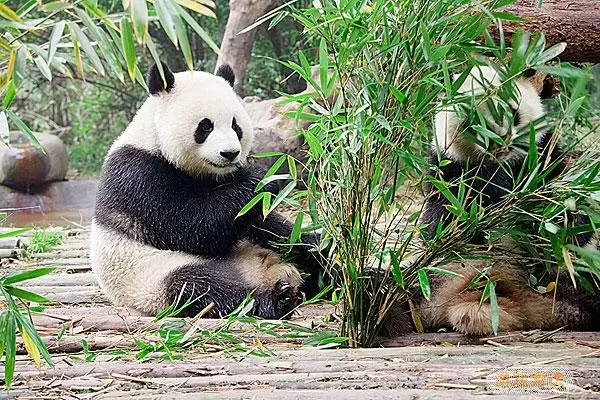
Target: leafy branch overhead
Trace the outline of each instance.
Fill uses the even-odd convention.
[[[30,0],[16,8],[10,8],[11,2],[0,4],[0,75],[0,93],[3,109],[9,107],[26,76],[28,67],[32,66],[50,81],[55,73],[70,77],[76,74],[82,77],[87,73],[108,75],[124,82],[125,76],[145,87],[143,75],[137,65],[138,55],[147,49],[154,60],[158,61],[158,54],[154,40],[148,27],[152,24],[160,27],[171,41],[181,52],[189,69],[193,69],[194,61],[189,40],[189,33],[197,34],[216,53],[219,48],[197,21],[194,14],[215,18],[215,3],[210,0],[124,0],[120,10],[105,10],[94,0],[54,1],[44,3],[34,0]]]

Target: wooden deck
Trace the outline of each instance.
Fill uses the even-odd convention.
[[[28,288],[57,302],[33,319],[53,356],[55,368],[44,366],[39,369],[26,357],[24,347],[20,344],[14,383],[10,393],[0,392],[0,398],[73,399],[197,399],[385,399],[431,399],[443,396],[468,399],[493,394],[495,399],[540,398],[563,398],[564,393],[501,393],[492,389],[501,387],[493,371],[510,367],[519,371],[541,372],[559,370],[573,375],[567,386],[570,398],[600,398],[600,334],[575,332],[516,332],[483,339],[466,337],[453,333],[417,334],[384,341],[382,347],[370,349],[322,349],[306,346],[307,333],[301,334],[285,326],[263,329],[251,323],[236,322],[231,327],[243,341],[234,352],[207,342],[205,347],[195,346],[179,352],[183,359],[176,361],[162,360],[159,352],[150,352],[139,361],[141,348],[137,339],[147,343],[160,343],[160,321],[134,315],[123,309],[110,306],[100,290],[90,269],[88,257],[88,233],[86,229],[73,230],[63,244],[50,253],[38,255],[31,261],[18,260],[10,263],[5,259],[15,253],[6,243],[1,250],[3,274],[14,269],[45,265],[57,266],[56,272],[27,283]],[[331,307],[323,305],[304,306],[291,321],[295,326],[312,328],[315,332],[336,331]],[[181,332],[191,329],[198,331],[215,329],[223,321],[213,320],[187,321]]]

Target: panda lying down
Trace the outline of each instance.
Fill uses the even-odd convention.
[[[179,315],[192,317],[214,302],[206,317],[217,317],[227,314],[240,304],[250,292],[255,293],[253,315],[265,318],[283,318],[294,308],[300,289],[313,293],[320,268],[319,258],[309,249],[320,240],[316,234],[303,236],[301,246],[293,246],[296,265],[284,262],[275,251],[277,242],[287,242],[293,226],[274,212],[264,219],[258,206],[236,219],[243,206],[256,195],[255,189],[265,172],[247,162],[254,131],[249,117],[233,90],[234,74],[229,66],[224,65],[213,75],[205,72],[189,71],[174,74],[162,63],[165,80],[161,77],[158,66],[153,66],[147,75],[150,95],[128,127],[110,148],[102,169],[91,232],[91,265],[104,292],[115,305],[124,306],[146,315],[154,315],[174,303],[179,307],[190,302]],[[310,275],[304,283],[297,265]],[[262,190],[276,193],[276,186],[267,184]]]
[[[459,332],[472,335],[488,335],[493,333],[491,321],[492,310],[489,302],[481,302],[485,287],[471,284],[482,273],[495,279],[500,332],[535,329],[554,329],[564,326],[570,329],[589,330],[600,330],[600,294],[587,292],[581,285],[573,286],[567,273],[562,271],[555,291],[542,294],[530,287],[528,269],[533,264],[520,244],[508,238],[495,248],[492,260],[470,259],[466,258],[446,264],[443,268],[460,275],[456,277],[440,274],[432,276],[430,301],[426,301],[423,297],[414,299],[415,309],[424,328],[430,330],[450,327]],[[459,186],[455,183],[463,179],[468,182],[471,194],[467,196],[466,210],[473,201],[487,208],[498,203],[515,188],[518,174],[526,161],[527,151],[511,145],[494,156],[468,136],[470,126],[457,111],[449,109],[436,113],[435,135],[431,148],[431,176],[438,174],[450,185],[449,190],[458,198]],[[515,80],[517,98],[509,102],[512,115],[504,115],[502,125],[493,123],[487,102],[480,100],[485,93],[495,93],[490,89],[499,87],[502,81],[500,73],[490,66],[474,67],[457,92],[472,98],[480,112],[485,115],[490,129],[503,138],[524,129],[545,115],[542,99],[549,97],[553,89],[552,79],[543,75],[522,76]],[[449,202],[439,190],[433,187],[420,218],[425,228],[426,242],[435,236],[438,226],[447,227],[457,222],[448,208]],[[560,179],[559,174],[568,168],[567,158],[554,133],[544,130],[538,130],[535,137],[541,165],[557,165],[548,168],[547,180]],[[402,306],[392,312],[383,330],[392,336],[414,330],[408,307]],[[588,232],[576,234],[571,240],[579,246],[593,248],[597,246],[596,235]],[[589,219],[583,214],[573,213],[573,223],[580,225],[589,224]],[[479,232],[473,243],[485,243],[484,232]],[[555,273],[546,279],[556,280]]]

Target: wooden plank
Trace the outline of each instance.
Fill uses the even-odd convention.
[[[36,286],[66,286],[64,287],[73,286],[94,286],[98,285],[95,274],[90,272],[88,273],[78,273],[74,274],[58,273],[54,273],[23,282],[21,286],[30,288],[27,290],[32,290],[31,287]]]
[[[263,388],[254,389],[249,387],[239,387],[241,388],[207,392],[202,392],[201,398],[205,400],[218,400],[229,399],[233,400],[250,399],[277,400],[283,399],[290,400],[358,400],[374,399],[383,400],[409,400],[426,399],[437,400],[441,397],[445,397],[460,400],[468,400],[482,397],[480,392],[475,393],[461,390],[448,391],[427,389],[401,389],[397,390],[375,389],[363,389],[359,390],[343,389],[315,390],[287,390]],[[101,397],[107,400],[112,399],[117,400],[134,398],[138,400],[163,400],[170,399],[193,400],[200,398],[198,393],[172,390],[161,390],[150,391],[146,390],[122,391],[109,392]],[[522,394],[497,394],[493,396],[493,400],[515,400],[524,398]],[[595,398],[593,394],[585,395],[572,395],[572,399],[587,399]],[[528,399],[547,399],[549,395],[527,395]]]
[[[57,260],[53,262],[57,262],[58,260],[77,258],[75,259],[83,259],[87,260],[89,256],[89,250],[85,249],[72,250],[72,249],[67,250],[53,249],[53,251],[49,253],[38,253],[33,255],[32,259]]]
[[[497,368],[513,365],[521,360],[519,349],[507,354],[498,355],[495,349],[472,346],[455,352],[453,361],[450,357],[431,358],[444,348],[417,349],[422,352],[427,350],[429,358],[419,361],[409,361],[399,356],[407,354],[406,348],[384,349],[302,350],[279,352],[277,356],[268,358],[249,357],[243,356],[228,358],[216,355],[206,356],[195,362],[138,363],[96,362],[52,369],[44,368],[39,371],[34,368],[24,371],[19,367],[16,382],[27,382],[27,388],[45,388],[51,381],[56,388],[67,390],[74,386],[81,386],[93,382],[95,387],[105,387],[110,384],[114,388],[124,385],[138,389],[142,387],[188,389],[207,391],[229,391],[242,387],[250,389],[306,390],[397,389],[407,389],[434,390],[441,393],[470,393],[474,391],[482,393],[489,382],[483,378]],[[559,366],[573,372],[579,387],[597,387],[600,383],[600,365],[596,359],[590,360],[586,349],[573,348],[574,356],[568,360],[559,360]],[[544,346],[550,358],[539,360],[551,363],[556,359],[556,350],[548,346]],[[540,345],[529,348],[528,353],[534,351]],[[585,361],[596,361],[592,365]]]

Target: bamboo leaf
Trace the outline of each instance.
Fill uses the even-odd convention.
[[[202,15],[208,16],[213,18],[217,18],[213,10],[208,7],[200,2],[192,0],[177,0],[178,4],[191,10]]]
[[[3,17],[4,19],[11,20],[15,22],[19,22],[20,23],[24,21],[12,10],[6,4],[0,3],[0,17]]]
[[[75,62],[76,68],[80,76],[84,76],[84,72],[83,67],[79,45],[76,34],[73,27],[75,25],[71,23],[69,23],[69,29],[71,37],[71,40],[74,48],[74,52]]]
[[[569,275],[571,278],[573,285],[576,289],[577,285],[577,283],[576,283],[574,266],[567,246],[562,247],[562,254],[564,263],[568,271]]]
[[[236,216],[236,219],[241,216],[245,214],[250,210],[260,201],[266,196],[271,193],[264,192],[260,192],[262,193],[259,193],[250,200],[240,211]]]
[[[37,6],[37,0],[29,0],[17,9],[16,13],[22,18],[24,17],[32,10]]]
[[[133,26],[134,32],[138,41],[141,45],[145,44],[148,33],[148,11],[147,7],[146,0],[129,0],[129,9]]]
[[[488,281],[486,286],[489,285],[490,310],[491,314],[491,319],[492,329],[495,335],[497,334],[499,327],[499,308],[495,290],[495,284],[492,280]]]
[[[269,209],[268,212],[269,213],[273,211],[293,190],[296,186],[296,181],[290,181],[286,186],[276,197]]]
[[[81,47],[90,60],[95,69],[100,75],[104,75],[104,68],[96,52],[93,48],[89,40],[85,34],[78,25],[69,22],[69,26],[74,31],[79,43],[80,43]]]
[[[64,10],[69,8],[73,6],[67,2],[61,1],[53,1],[44,4],[43,3],[41,7],[45,12],[50,13]]]
[[[20,326],[21,336],[26,350],[31,359],[33,360],[37,367],[41,367],[41,357],[40,352],[25,329]]]
[[[16,114],[9,110],[5,110],[6,114],[11,121],[24,133],[28,136],[35,148],[44,151],[44,150],[32,131],[30,129]]]
[[[35,293],[19,288],[11,286],[6,286],[5,289],[8,293],[15,297],[25,300],[43,304],[52,302],[45,297]]]
[[[392,273],[394,280],[399,287],[403,289],[404,287],[404,280],[398,257],[398,253],[395,251],[391,251],[390,254],[390,258],[392,266]]]
[[[20,325],[27,333],[32,342],[46,362],[50,367],[54,367],[54,363],[50,354],[47,348],[36,330],[30,321],[26,316],[18,315],[17,316]]]
[[[5,111],[0,111],[0,136],[2,139],[4,143],[8,144],[9,142],[9,128],[7,119]]]
[[[567,44],[563,42],[554,45],[548,49],[543,52],[536,60],[536,64],[544,64],[549,61],[553,59],[562,53],[566,48]]]
[[[10,313],[9,311],[4,311],[0,313],[0,360],[4,354],[5,349],[5,345],[6,335],[3,333],[6,332],[7,328],[8,317]]]
[[[427,301],[429,301],[431,297],[431,292],[430,283],[427,275],[425,270],[421,267],[418,271],[418,278],[420,287],[423,294],[423,295]]]
[[[46,275],[54,271],[56,269],[53,267],[43,267],[45,268],[40,268],[29,270],[16,272],[2,278],[1,277],[1,281],[3,285],[11,285],[15,283],[33,279],[42,276]]]
[[[321,38],[319,49],[319,60],[320,82],[321,87],[323,91],[327,87],[328,79],[328,73],[329,67],[328,62],[329,62],[328,58],[327,45],[325,38]]]
[[[132,81],[135,81],[136,77],[136,60],[135,47],[131,27],[129,20],[125,17],[123,17],[120,22],[121,34],[121,42],[124,54],[129,75]]]
[[[426,270],[439,274],[454,277],[461,278],[464,276],[460,274],[453,271],[435,267],[425,267]]]
[[[120,30],[119,29],[115,24],[106,14],[106,13],[97,6],[97,2],[93,0],[83,0],[83,3],[87,9],[100,18],[103,22],[116,31]]]
[[[63,35],[64,29],[66,23],[63,19],[54,26],[50,37],[48,50],[48,54],[46,59],[48,64],[50,64],[54,56],[59,42]]]
[[[193,17],[188,14],[183,8],[180,12],[181,16],[186,22],[215,53],[219,54],[219,47],[214,41],[208,33],[199,25]]]
[[[15,89],[19,88],[21,83],[23,79],[26,75],[26,66],[27,46],[24,44],[18,48],[14,61],[12,73],[12,78]]]
[[[301,231],[304,215],[304,213],[300,211],[296,216],[295,220],[289,240],[289,243],[293,244],[295,243],[299,243],[300,241],[300,237]]]
[[[52,74],[48,65],[44,59],[40,56],[39,55],[35,57],[34,56],[34,61],[38,68],[42,74],[48,81],[52,81]]]
[[[16,327],[14,313],[9,310],[4,333],[0,332],[5,336],[4,343],[5,346],[4,375],[5,388],[9,389],[12,384],[14,373],[16,357]]]
[[[0,239],[4,238],[13,237],[29,231],[33,228],[18,228],[20,229],[16,229],[3,233],[0,234]]]
[[[109,39],[104,31],[93,22],[86,12],[80,9],[76,9],[75,11],[79,17],[81,19],[89,34],[98,44],[98,49],[104,56],[108,65],[116,77],[122,82],[124,82],[124,77],[120,58],[115,50],[115,46],[120,45],[120,40],[116,41]]]
[[[191,48],[189,42],[187,31],[182,19],[179,14],[177,5],[173,3],[168,3],[173,20],[175,25],[175,29],[180,48],[186,62],[187,66],[189,70],[194,70],[194,63]]]
[[[177,35],[175,27],[175,23],[168,6],[169,5],[168,0],[157,0],[154,5],[159,21],[165,32],[174,45],[178,47]]]

